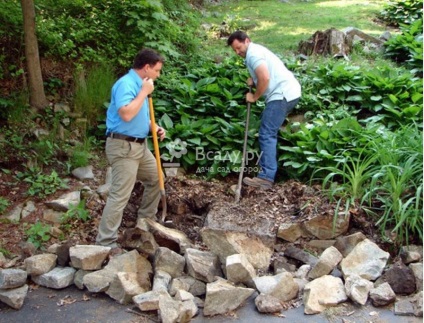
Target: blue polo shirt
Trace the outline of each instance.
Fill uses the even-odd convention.
[[[132,68],[128,73],[120,78],[112,87],[111,101],[107,111],[107,115],[106,124],[107,128],[106,133],[112,132],[139,138],[144,138],[148,136],[150,129],[149,123],[150,121],[148,99],[145,100],[139,112],[133,119],[128,122],[122,120],[118,112],[119,109],[129,104],[137,95],[141,89],[143,81],[137,73]]]

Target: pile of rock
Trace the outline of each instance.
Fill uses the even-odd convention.
[[[260,276],[246,254],[236,253],[227,256],[223,263],[215,253],[194,248],[182,232],[164,227],[148,219],[142,228],[134,228],[128,235],[129,241],[139,241],[133,250],[109,259],[110,248],[95,245],[51,246],[48,253],[27,257],[22,268],[8,268],[0,271],[0,300],[15,309],[19,309],[23,306],[28,289],[28,277],[36,284],[55,289],[65,288],[72,284],[93,293],[105,293],[121,304],[133,303],[142,311],[157,311],[163,322],[186,322],[198,314],[198,307],[203,308],[203,316],[225,314],[240,307],[252,294],[257,293],[255,303],[260,313],[274,313],[282,311],[285,303],[296,299],[303,300],[305,314],[319,313],[327,308],[349,300],[362,305],[370,299],[374,306],[382,306],[395,302],[397,314],[422,316],[422,247],[413,246],[405,247],[398,261],[386,268],[390,255],[360,233],[338,238],[316,258],[293,246],[287,247],[278,261],[274,261],[274,273]],[[281,259],[294,259],[303,264],[298,268]],[[414,295],[404,298],[400,298],[396,295]]]

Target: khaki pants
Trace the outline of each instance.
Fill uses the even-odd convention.
[[[158,204],[161,197],[159,183],[156,161],[153,155],[147,147],[147,142],[140,144],[119,139],[107,138],[106,145],[106,153],[108,161],[112,168],[112,183],[105,207],[102,215],[96,240],[96,244],[105,246],[116,247],[116,243],[118,236],[118,230],[122,220],[123,215],[123,211],[129,200],[137,178],[142,181],[144,188],[141,204],[138,213],[138,219],[143,218],[153,218],[156,216]]]

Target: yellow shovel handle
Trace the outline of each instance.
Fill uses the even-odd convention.
[[[153,101],[151,95],[148,96],[149,106],[149,111],[151,124],[151,128],[153,140],[155,157],[158,171],[159,183],[161,191],[165,190],[164,189],[164,181],[162,169],[160,159],[160,155],[158,142],[157,129],[155,119],[153,104]]]

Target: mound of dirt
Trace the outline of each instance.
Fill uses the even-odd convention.
[[[226,210],[221,214],[223,223],[231,216],[231,223],[252,223],[252,229],[263,219],[271,219],[274,224],[275,233],[282,223],[308,219],[313,216],[320,215],[334,214],[335,204],[329,202],[318,186],[311,187],[293,180],[277,184],[270,190],[264,191],[249,187],[243,186],[240,201],[237,205],[230,187],[238,182],[235,176],[226,178],[222,180],[213,180],[209,181],[184,176],[182,177],[167,177],[166,184],[167,220],[171,221],[175,228],[185,233],[194,244],[200,247],[204,247],[201,239],[200,232],[205,223],[207,214],[211,208]],[[12,223],[3,219],[0,228],[0,250],[5,251],[12,257],[20,255],[22,259],[38,252],[31,245],[26,242],[28,236],[27,231],[37,221],[44,222],[43,213],[46,208],[44,199],[33,197],[29,198],[26,194],[28,187],[27,182],[17,181],[13,174],[0,173],[0,194],[7,197],[11,204],[6,213],[10,213],[18,204],[24,205],[30,201],[34,202],[35,206],[34,211],[18,223]],[[67,240],[74,244],[94,244],[98,226],[105,202],[97,194],[86,199],[86,207],[90,214],[90,220],[84,222],[75,220],[60,228],[62,233],[56,234],[52,233],[51,238],[43,244],[42,250],[52,244]],[[143,191],[143,186],[141,182],[137,182],[132,193],[129,203],[125,209],[120,231],[121,239],[125,230],[135,226],[137,219],[137,212]],[[73,178],[69,180],[69,191],[80,189],[83,184],[89,186],[94,190],[102,183],[102,179],[82,183]],[[358,214],[352,222],[366,234],[372,234],[372,224]],[[47,198],[51,200],[68,192],[59,191]],[[159,204],[158,219],[162,215],[161,204]],[[101,170],[96,172],[101,175]]]

